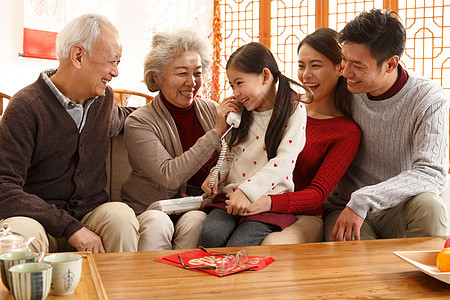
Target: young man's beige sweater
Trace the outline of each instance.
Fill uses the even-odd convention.
[[[449,109],[448,100],[442,88],[435,82],[409,73],[409,77],[406,83],[399,92],[390,98],[380,101],[369,100],[366,94],[355,95],[352,106],[354,119],[361,128],[363,135],[359,149],[350,167],[329,198],[329,201],[339,205],[347,205],[361,217],[365,218],[368,212],[374,212],[398,206],[415,196],[425,192],[431,192],[439,195],[447,186],[447,175],[449,167]]]

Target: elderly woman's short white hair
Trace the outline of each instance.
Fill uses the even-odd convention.
[[[56,56],[59,61],[69,58],[70,52],[73,46],[78,45],[82,47],[90,53],[93,45],[100,37],[100,31],[102,27],[108,28],[118,32],[116,28],[109,19],[104,16],[96,14],[85,14],[74,19],[64,26],[64,27],[57,36],[56,45]]]
[[[144,81],[150,91],[153,92],[159,91],[160,89],[154,80],[154,75],[162,76],[164,67],[172,61],[182,55],[187,51],[194,50],[198,52],[201,59],[203,76],[209,73],[212,61],[211,54],[211,47],[208,42],[208,40],[199,36],[195,31],[189,30],[180,30],[172,33],[164,32],[157,33],[153,36],[151,50],[147,55],[144,62]]]

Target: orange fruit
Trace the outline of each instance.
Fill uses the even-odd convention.
[[[443,248],[439,253],[436,259],[436,264],[440,271],[443,272],[450,272],[450,248]]]

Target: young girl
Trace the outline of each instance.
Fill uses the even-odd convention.
[[[240,126],[234,129],[228,143],[230,148],[220,172],[220,182],[225,183],[222,192],[213,199],[213,203],[206,206],[205,211],[211,210],[206,219],[197,244],[206,247],[243,246],[258,245],[265,236],[274,231],[281,230],[295,222],[297,218],[291,214],[264,213],[247,217],[240,217],[251,204],[264,195],[292,192],[294,188],[292,175],[297,157],[305,143],[306,110],[303,103],[299,101],[300,96],[290,85],[296,85],[303,90],[302,85],[282,75],[270,50],[260,43],[253,42],[239,48],[231,55],[226,67],[227,74],[235,99],[244,105]],[[207,186],[208,178],[203,185],[204,190],[209,196],[213,192]],[[311,92],[308,97],[312,99]]]
[[[300,43],[298,47],[298,78],[300,82],[310,88],[314,96],[314,101],[306,106],[307,112],[306,143],[304,148],[297,158],[297,162],[293,175],[295,189],[293,193],[266,196],[262,197],[247,210],[247,216],[264,212],[290,213],[297,215],[298,221],[281,231],[270,234],[259,244],[263,245],[278,244],[291,244],[323,241],[322,204],[345,173],[357,151],[361,137],[361,131],[356,123],[351,119],[351,102],[354,96],[348,91],[346,79],[342,75],[342,55],[340,45],[337,41],[337,32],[332,29],[323,27],[306,36]]]

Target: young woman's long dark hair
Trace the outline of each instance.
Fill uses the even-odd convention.
[[[274,78],[274,83],[279,82],[272,114],[265,136],[265,144],[268,160],[276,156],[278,147],[282,139],[285,127],[289,118],[293,114],[295,101],[300,101],[300,95],[292,88],[291,84],[301,87],[306,91],[308,100],[312,101],[313,97],[309,89],[301,84],[287,77],[280,73],[278,66],[273,55],[269,49],[260,43],[252,42],[237,49],[230,57],[225,68],[233,67],[242,72],[247,73],[261,74],[264,68],[269,69]],[[240,126],[232,130],[232,134],[229,142],[230,148],[243,142],[247,135],[249,127],[252,121],[252,114],[244,108]]]
[[[307,35],[300,43],[297,50],[297,54],[304,44],[308,44],[314,49],[328,58],[333,63],[337,65],[341,63],[342,59],[341,47],[337,40],[338,33],[333,29],[324,27],[316,30],[311,34]],[[343,76],[340,76],[337,83],[334,96],[334,102],[336,109],[346,116],[351,118],[351,101],[353,97],[352,93],[348,91],[346,80]]]

